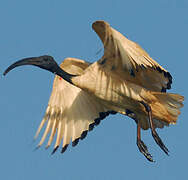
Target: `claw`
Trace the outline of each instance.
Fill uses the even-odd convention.
[[[152,129],[152,135],[155,141],[166,154],[169,155],[168,152],[169,154],[169,150],[168,149],[164,144],[159,136],[155,130],[153,131]]]
[[[138,139],[137,141],[137,145],[139,149],[140,152],[146,157],[148,161],[152,162],[156,162],[152,159],[152,156],[148,151],[147,147],[144,143],[143,141]]]

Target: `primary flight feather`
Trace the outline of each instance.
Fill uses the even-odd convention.
[[[39,127],[35,137],[36,138],[46,122],[47,125],[38,147],[41,146],[49,133],[50,133],[49,139],[46,147],[50,146],[57,132],[56,142],[53,153],[55,152],[62,142],[62,152],[64,152],[71,141],[74,147],[79,141],[79,139],[84,139],[88,131],[93,129],[95,125],[99,125],[100,121],[110,114],[120,113],[128,116],[135,120],[137,124],[137,145],[140,151],[149,161],[153,161],[151,154],[148,151],[147,147],[141,139],[141,134],[140,129],[146,129],[150,128],[153,138],[163,151],[168,155],[168,150],[155,130],[157,128],[162,128],[171,124],[175,124],[180,113],[180,108],[184,105],[182,104],[184,97],[177,94],[166,93],[166,90],[171,88],[172,78],[169,72],[162,67],[155,61],[137,44],[131,41],[114,29],[106,21],[95,21],[92,26],[95,31],[98,35],[103,43],[104,47],[104,56],[96,62],[92,64],[85,61],[74,58],[66,58],[59,67],[51,56],[45,56],[26,58],[16,62],[7,68],[4,75],[17,66],[26,65],[34,65],[56,74],[54,81],[52,92],[45,115]]]

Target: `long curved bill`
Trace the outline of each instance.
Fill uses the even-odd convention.
[[[3,74],[4,76],[10,71],[15,68],[19,66],[28,65],[32,65],[36,66],[40,65],[40,58],[38,57],[31,57],[29,58],[25,58],[21,60],[17,61],[11,65],[5,70]]]
[[[25,58],[14,63],[7,68],[3,74],[4,75],[5,75],[10,71],[15,68],[19,66],[28,65],[33,65],[49,71],[56,74],[57,75],[61,77],[68,82],[72,84],[72,77],[74,77],[77,75],[73,75],[66,72],[62,69],[59,66],[53,58],[53,57],[46,55],[42,56],[36,57]]]

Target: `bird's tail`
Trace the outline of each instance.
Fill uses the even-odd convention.
[[[166,93],[156,92],[152,92],[152,94],[156,97],[157,101],[152,102],[151,105],[152,113],[155,119],[161,120],[166,122],[169,124],[175,124],[177,120],[178,116],[180,113],[180,108],[183,107],[183,103],[184,97],[178,94]]]

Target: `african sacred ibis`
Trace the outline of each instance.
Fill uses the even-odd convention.
[[[56,151],[63,138],[62,152],[64,152],[72,139],[72,146],[75,146],[79,141],[79,139],[84,139],[88,131],[92,130],[94,126],[99,124],[101,119],[103,119],[110,114],[120,113],[128,116],[135,120],[137,124],[137,145],[140,151],[149,161],[153,161],[152,157],[143,141],[141,139],[141,128],[145,130],[150,128],[153,138],[163,151],[168,155],[168,150],[156,132],[155,128],[162,128],[171,124],[175,124],[180,112],[180,108],[184,105],[182,104],[184,97],[177,94],[166,93],[166,89],[171,89],[172,78],[169,72],[162,67],[156,62],[137,44],[129,40],[120,33],[114,29],[106,21],[97,21],[93,23],[92,27],[98,35],[103,43],[104,47],[104,56],[96,62],[92,64],[85,61],[74,58],[66,58],[59,67],[52,56],[45,56],[26,58],[16,62],[7,68],[4,75],[17,66],[28,65],[33,65],[49,71],[56,74],[51,95],[45,115],[39,127],[35,137],[37,137],[45,123],[47,123],[45,131],[38,146],[42,145],[47,135],[51,131],[47,146],[50,146],[55,134],[57,133],[56,141],[53,153]]]

